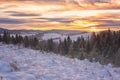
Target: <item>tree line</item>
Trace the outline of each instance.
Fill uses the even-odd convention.
[[[0,35],[0,42],[2,42],[8,44],[12,44],[20,46],[23,46],[27,48],[30,48],[38,50],[50,52],[54,52],[54,53],[67,56],[73,58],[77,58],[82,60],[85,59],[85,58],[90,60],[91,61],[98,61],[103,64],[110,63],[112,63],[117,66],[120,66],[120,61],[119,63],[120,57],[120,31],[115,31],[107,30],[109,31],[104,31],[97,33],[93,32],[91,36],[86,39],[83,37],[82,36],[77,39],[76,41],[72,41],[70,37],[69,36],[62,41],[63,40],[59,40],[59,42],[55,42],[53,39],[43,40],[38,40],[37,38],[33,37],[24,36],[24,37],[20,35],[16,34],[17,35],[12,35],[9,33],[5,31],[4,33]]]

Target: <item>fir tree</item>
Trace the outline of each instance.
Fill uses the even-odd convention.
[[[49,51],[53,51],[54,49],[54,45],[55,47],[53,40],[54,39],[48,39],[47,42],[47,50]]]
[[[0,34],[0,42],[2,42],[2,36]]]
[[[27,36],[25,36],[24,39],[24,45],[25,47],[29,47],[29,40]]]

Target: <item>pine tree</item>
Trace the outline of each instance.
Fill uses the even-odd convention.
[[[67,39],[64,39],[64,40],[62,44],[62,50],[63,54],[66,54],[64,55],[68,54],[69,50],[69,45],[68,47]]]
[[[2,42],[2,36],[0,34],[0,42]]]
[[[72,43],[72,41],[69,35],[67,38],[67,44],[69,48]]]
[[[36,50],[39,43],[39,40],[36,38],[34,38],[32,44],[33,42],[33,46]]]
[[[120,48],[119,48],[115,57],[115,62],[116,66],[120,66]]]
[[[15,37],[13,36],[11,36],[11,43],[15,45],[16,44]]]
[[[47,42],[47,51],[53,51],[54,49],[54,44],[53,39],[48,39]]]
[[[61,46],[62,48],[62,42],[60,38],[58,46],[58,53],[62,53]]]
[[[21,44],[22,44],[23,40],[23,37],[19,35],[18,36],[18,43]]]
[[[6,42],[4,43],[9,44],[10,40],[10,34],[8,32],[4,31],[3,38],[3,42]]]
[[[29,47],[29,40],[27,36],[25,36],[24,39],[24,45],[25,47]]]
[[[86,46],[85,49],[86,47],[86,52],[89,54],[91,50],[91,46],[89,40],[86,42]]]
[[[15,44],[18,44],[19,42],[19,38],[18,34],[16,34],[15,39]]]

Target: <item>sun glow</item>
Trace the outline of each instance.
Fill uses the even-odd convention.
[[[103,31],[103,29],[100,29],[96,27],[92,27],[88,30],[91,32],[96,32]],[[105,28],[104,30],[106,30]]]
[[[9,1],[4,0],[0,0],[1,5],[0,6],[0,14],[1,12],[0,19],[0,26],[10,29],[25,29],[44,30],[58,29],[69,30],[82,30],[90,32],[97,32],[106,30],[109,28],[111,28],[111,30],[120,30],[120,23],[119,25],[120,19],[120,0],[112,0],[109,2],[105,3],[101,3],[101,0],[100,3],[96,0],[87,2],[86,1],[86,0],[45,0],[22,0],[12,0],[8,2]],[[94,5],[91,5],[92,2]],[[95,1],[95,3],[93,2]]]
[[[75,20],[75,21],[70,24],[73,25],[77,27],[77,26],[81,26],[79,27],[83,28],[81,27],[85,28],[93,26],[96,26],[98,24],[94,22],[90,22],[86,20]]]

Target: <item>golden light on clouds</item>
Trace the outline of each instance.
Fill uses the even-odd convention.
[[[90,31],[93,32],[98,32],[102,30],[95,27],[91,27]]]
[[[56,29],[73,30],[77,30],[92,31],[96,32],[106,30],[109,28],[110,28],[113,30],[120,30],[120,0],[100,0],[102,1],[94,0],[34,0],[30,1],[28,0],[24,1],[18,0],[10,0],[9,2],[6,0],[0,0],[0,14],[1,12],[0,19],[0,26],[1,28],[16,29],[25,29],[44,30]]]

